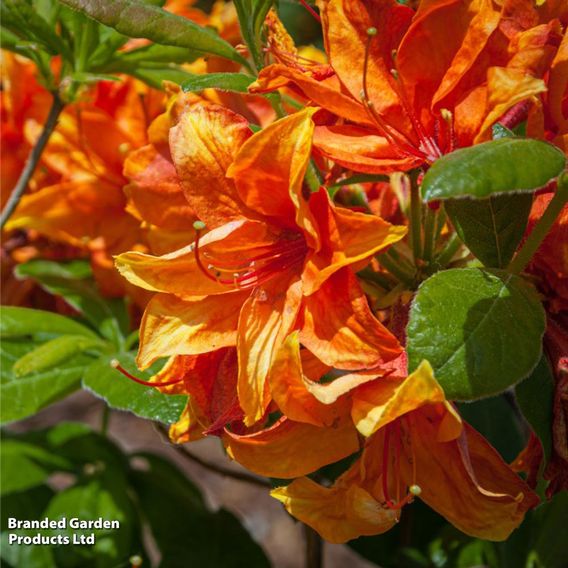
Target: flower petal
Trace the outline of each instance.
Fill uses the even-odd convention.
[[[176,126],[170,130],[170,148],[174,164],[187,200],[199,218],[207,224],[210,229],[232,220],[244,217],[254,218],[254,216],[242,202],[231,180],[226,178],[226,173],[239,149],[251,133],[246,120],[229,110],[219,106],[196,105],[183,111]]]
[[[284,275],[282,280],[274,279],[254,290],[243,306],[239,317],[237,346],[239,361],[238,393],[241,406],[245,412],[245,423],[249,426],[262,418],[270,401],[267,379],[275,354],[295,323],[301,300],[301,284],[296,275]]]
[[[137,361],[138,366],[142,369],[146,368],[159,358],[175,355],[193,355],[205,353],[236,344],[238,318],[240,309],[250,293],[245,291],[218,296],[208,296],[202,299],[193,301],[185,301],[173,295],[156,294],[149,303],[142,319],[140,333],[140,345]]]
[[[260,475],[285,479],[309,474],[323,466],[340,460],[358,451],[359,445],[356,430],[348,420],[329,428],[319,428],[313,425],[294,422],[284,417],[269,428],[249,435],[238,435],[225,430],[224,441],[230,456],[248,469]]]
[[[327,280],[318,291],[303,300],[303,315],[304,319],[300,334],[301,342],[320,359],[325,363],[336,368],[350,370],[366,368],[371,369],[398,356],[401,352],[401,348],[396,338],[375,318],[368,305],[367,300],[356,278],[349,268],[342,268]]]
[[[305,477],[296,480],[287,486],[274,489],[270,494],[275,498],[283,503],[287,511],[297,519],[313,528],[327,541],[333,543],[343,543],[363,535],[372,535],[384,533],[396,524],[397,519],[394,511],[381,507],[371,494],[358,485],[335,485],[330,488],[324,487]]]
[[[282,226],[295,228],[299,226],[306,232],[306,236],[312,240],[312,244],[317,245],[317,234],[307,203],[302,194],[303,181],[310,157],[314,125],[311,117],[318,109],[308,108],[278,121],[253,135],[241,148],[227,174],[233,180],[244,203],[253,210],[271,218],[273,222]]]

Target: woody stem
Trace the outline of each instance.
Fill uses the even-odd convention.
[[[36,144],[32,149],[22,172],[0,217],[0,227],[2,229],[18,205],[22,196],[25,191],[34,172],[51,135],[57,125],[57,121],[65,105],[59,96],[57,92],[53,92],[53,101],[45,124],[42,132]]]
[[[522,272],[538,249],[551,228],[562,209],[568,202],[568,173],[563,173],[559,178],[556,192],[545,211],[527,238],[521,249],[508,266],[508,270],[515,274]]]
[[[306,568],[322,568],[323,564],[323,541],[317,532],[307,525],[304,525],[304,530],[306,542]]]

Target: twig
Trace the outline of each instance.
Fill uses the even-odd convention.
[[[307,525],[304,525],[304,529],[306,544],[306,568],[323,568],[323,542],[319,534],[313,529]]]
[[[269,481],[244,472],[235,471],[204,460],[191,452],[184,445],[179,445],[171,444],[167,431],[163,426],[157,424],[157,429],[160,434],[177,453],[189,461],[193,462],[210,471],[219,475],[228,477],[264,488],[273,488]]]
[[[53,92],[53,99],[46,123],[38,140],[32,149],[22,172],[0,217],[0,227],[2,229],[18,205],[21,198],[24,193],[33,174],[50,137],[56,126],[58,118],[62,111],[65,105],[59,96],[57,92]]]

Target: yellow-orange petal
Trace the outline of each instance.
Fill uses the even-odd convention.
[[[382,508],[369,492],[356,484],[344,485],[336,485],[330,488],[324,487],[305,477],[296,480],[287,486],[274,489],[270,494],[284,504],[287,511],[293,516],[314,529],[327,541],[333,543],[343,543],[363,535],[372,535],[384,533],[395,525],[397,521],[396,512],[386,508]]]
[[[317,248],[318,237],[314,221],[302,193],[303,180],[310,158],[314,125],[311,117],[318,109],[309,108],[281,119],[255,134],[243,144],[226,176],[233,178],[239,194],[245,204],[256,212],[271,218],[272,222],[287,227],[299,227],[304,230],[309,244]]]
[[[155,295],[147,306],[141,323],[140,334],[140,345],[137,360],[138,366],[143,369],[148,367],[157,359],[174,355],[193,355],[205,353],[236,344],[238,318],[241,307],[246,300],[250,292],[243,291],[223,296],[209,296],[195,301],[185,301],[173,295],[161,294]]]
[[[251,132],[245,119],[223,107],[212,105],[208,106],[197,105],[183,110],[178,123],[170,131],[170,148],[173,161],[187,200],[200,219],[211,229],[232,220],[253,215],[244,204],[237,193],[232,181],[226,177],[227,170],[244,142],[250,136]]]
[[[157,256],[136,252],[128,252],[117,256],[115,260],[118,271],[131,283],[147,290],[172,293],[184,298],[188,298],[212,294],[223,294],[231,292],[234,288],[215,282],[206,276],[196,262],[194,243],[183,248],[161,256]],[[199,240],[199,248],[201,255],[209,253],[216,257],[225,254],[237,259],[250,249],[275,243],[276,236],[270,234],[269,228],[264,223],[241,220],[228,223],[210,231]]]
[[[348,419],[332,427],[321,428],[308,424],[295,422],[283,417],[269,428],[252,434],[240,435],[225,430],[224,441],[230,456],[248,469],[260,475],[285,479],[306,475],[326,465],[342,459],[358,451],[359,445],[356,430]]]
[[[303,323],[300,334],[301,342],[320,359],[325,363],[336,368],[349,370],[374,368],[387,361],[394,359],[400,354],[401,348],[397,339],[376,319],[368,305],[367,300],[356,278],[348,267],[344,267],[327,279],[317,292],[303,299]]]
[[[255,289],[243,305],[238,323],[238,334],[237,347],[239,362],[238,395],[240,404],[245,413],[245,424],[251,425],[262,418],[270,401],[270,396],[267,379],[275,354],[295,323],[301,302],[301,283],[296,274],[283,274],[281,278],[276,278]]]
[[[475,537],[495,541],[505,540],[522,521],[527,510],[537,505],[539,498],[528,486],[503,460],[494,448],[478,433],[466,423],[461,436],[453,441],[442,443],[436,441],[436,424],[416,411],[413,415],[411,440],[416,468],[416,478],[412,472],[412,465],[405,460],[400,460],[401,474],[407,483],[417,483],[421,488],[420,498],[463,532]]]
[[[369,260],[372,256],[403,238],[407,232],[407,227],[393,225],[376,216],[352,211],[345,208],[333,206],[326,191],[322,188],[310,197],[310,208],[318,222],[321,245],[320,250],[315,253],[308,255],[302,275],[305,296],[316,292],[328,278],[342,268],[351,265]]]
[[[434,377],[432,368],[428,361],[422,361],[418,368],[406,378],[388,376],[364,385],[355,390],[353,394],[352,418],[359,432],[368,438],[376,431],[404,415],[427,405],[445,402],[445,396],[441,387]],[[457,414],[450,414],[456,420],[454,431],[449,422],[444,425],[444,438],[453,433],[454,437],[459,436],[461,429],[461,422]]]
[[[420,164],[421,160],[413,156],[409,156],[400,152],[374,129],[351,125],[336,125],[334,126],[317,126],[314,133],[314,146],[325,156],[345,167],[359,172],[370,173],[388,173],[408,170]]]

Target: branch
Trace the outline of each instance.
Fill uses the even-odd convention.
[[[160,434],[172,447],[177,453],[189,461],[193,462],[210,471],[217,474],[264,488],[272,489],[272,485],[269,481],[244,472],[235,471],[204,460],[191,452],[185,446],[172,444],[170,440],[166,429],[160,425],[156,425]]]
[[[38,140],[32,149],[21,174],[0,217],[0,227],[2,229],[18,205],[38,164],[44,149],[49,139],[57,124],[57,121],[65,105],[59,96],[57,92],[53,92],[53,101],[45,124],[42,132]]]

